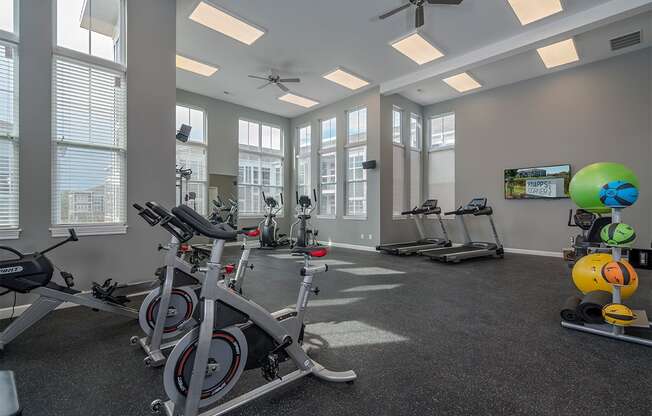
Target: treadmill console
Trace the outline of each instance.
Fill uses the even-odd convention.
[[[430,200],[426,200],[422,205],[422,208],[425,209],[431,210],[432,209],[437,208],[438,202],[438,200],[434,199],[428,199]]]
[[[468,203],[466,208],[472,209],[476,209],[478,210],[486,208],[487,204],[487,198],[474,198]]]

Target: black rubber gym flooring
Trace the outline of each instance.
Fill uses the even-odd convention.
[[[317,279],[322,305],[309,309],[309,323],[339,323],[334,334],[322,338],[334,340],[315,356],[323,364],[334,369],[354,369],[360,377],[354,385],[332,385],[309,378],[231,414],[236,415],[563,415],[652,415],[652,349],[560,328],[558,311],[565,298],[575,292],[568,269],[560,259],[509,254],[505,260],[479,260],[455,265],[439,264],[420,258],[400,258],[365,252],[333,249],[329,258],[356,264],[335,266]],[[9,345],[0,359],[0,368],[15,370],[25,415],[118,415],[123,416],[150,415],[149,402],[164,397],[161,369],[143,368],[141,351],[129,345],[129,337],[140,333],[136,322],[79,308],[58,311]],[[257,269],[249,273],[245,289],[249,296],[272,310],[294,303],[298,288],[300,264],[294,260],[265,257],[269,252],[252,254]],[[629,306],[652,308],[652,274],[641,272],[640,288]],[[381,267],[406,272],[402,274],[359,276],[337,270],[365,266]],[[263,381],[257,370],[245,374],[229,397],[245,392]]]

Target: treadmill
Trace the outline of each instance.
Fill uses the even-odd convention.
[[[487,257],[504,258],[504,250],[496,229],[493,219],[493,211],[491,207],[487,206],[487,198],[473,198],[467,205],[459,207],[457,210],[445,213],[445,215],[456,215],[463,231],[465,240],[464,244],[460,246],[436,249],[427,249],[419,251],[420,254],[434,260],[446,262],[458,263],[469,258]],[[490,222],[495,242],[486,242],[472,241],[464,218],[466,215],[481,216],[487,216]]]
[[[411,255],[423,250],[445,247],[450,247],[452,244],[449,238],[441,217],[441,208],[437,207],[438,201],[434,199],[429,199],[424,202],[421,207],[416,207],[410,211],[401,212],[402,215],[408,215],[412,217],[416,224],[420,239],[416,241],[380,245],[375,248],[380,252],[395,255]],[[443,233],[444,238],[426,238],[423,220],[429,215],[436,215]]]

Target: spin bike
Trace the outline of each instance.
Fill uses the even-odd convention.
[[[139,323],[146,337],[131,337],[131,344],[140,346],[146,354],[144,361],[146,366],[158,367],[165,363],[166,357],[162,352],[174,347],[179,337],[197,325],[197,310],[198,301],[197,292],[204,277],[201,269],[185,260],[178,254],[181,246],[194,236],[194,232],[163,207],[154,202],[147,202],[147,209],[137,204],[132,205],[138,210],[138,214],[151,226],[159,225],[172,235],[170,242],[167,246],[160,246],[159,249],[167,251],[164,266],[157,271],[158,286],[149,293],[142,303],[139,312]],[[245,237],[258,237],[258,229],[243,231],[243,251],[237,269],[230,264],[221,269],[219,274],[236,272],[234,277],[227,279],[228,287],[241,295],[246,269],[254,267],[248,264],[250,252],[259,243],[250,244]]]
[[[201,293],[202,319],[199,326],[187,333],[172,350],[164,369],[164,388],[170,400],[165,401],[157,400],[152,403],[152,410],[159,413],[163,412],[168,416],[216,416],[223,415],[256,399],[309,375],[331,382],[353,382],[357,376],[353,371],[335,372],[327,369],[311,359],[303,349],[304,319],[315,275],[327,271],[327,265],[313,266],[309,263],[312,257],[323,257],[328,253],[325,247],[296,247],[292,253],[304,256],[304,266],[300,272],[303,278],[295,308],[290,308],[270,313],[252,301],[235,293],[219,280],[220,263],[226,241],[238,234],[226,224],[213,225],[186,205],[172,209],[173,214],[200,235],[214,239],[212,252]],[[214,405],[233,388],[245,369],[260,368],[267,383],[251,391],[220,405]],[[230,309],[241,315],[240,321],[225,328],[215,324],[215,315]],[[286,376],[280,376],[279,363],[290,359],[298,369]]]
[[[290,248],[299,247],[315,246],[318,245],[316,239],[319,232],[313,229],[309,221],[311,218],[311,213],[317,209],[318,203],[317,195],[315,189],[313,189],[313,196],[314,200],[317,204],[313,206],[313,202],[308,195],[299,196],[298,192],[296,193],[297,207],[297,220],[290,226]],[[294,230],[297,225],[298,227],[296,239],[294,235]]]
[[[7,344],[65,302],[87,307],[93,310],[113,313],[134,319],[138,319],[138,311],[124,306],[129,300],[125,295],[118,295],[116,291],[124,288],[108,278],[103,284],[93,283],[91,294],[84,293],[74,289],[74,277],[69,272],[59,271],[65,285],[64,287],[52,281],[54,266],[45,254],[65,244],[78,241],[75,231],[71,228],[67,239],[39,252],[25,254],[10,247],[0,247],[0,250],[8,252],[16,258],[0,261],[0,288],[6,289],[0,296],[10,293],[37,294],[38,298],[16,319],[0,333],[0,352]]]
[[[260,248],[265,249],[273,249],[282,246],[288,245],[290,242],[287,236],[278,233],[278,224],[275,218],[279,212],[283,209],[284,204],[282,192],[280,195],[280,200],[281,204],[279,205],[276,199],[270,196],[266,196],[263,191],[262,196],[263,200],[266,206],[266,212],[263,221],[261,221],[259,225],[260,233]]]

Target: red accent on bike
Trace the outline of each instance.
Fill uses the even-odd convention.
[[[260,234],[260,230],[258,229],[254,229],[256,230],[252,230],[245,233],[246,236],[251,237],[258,237]]]
[[[186,253],[192,251],[192,247],[188,244],[181,244],[179,248],[180,251],[184,253]]]
[[[309,255],[312,257],[324,257],[328,254],[328,250],[325,248],[320,248],[318,249],[317,249],[310,251]]]
[[[230,274],[234,272],[235,270],[235,264],[227,264],[225,267],[225,273]]]

